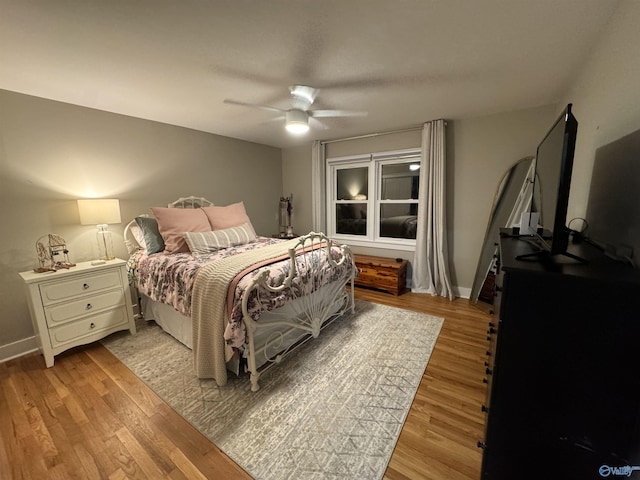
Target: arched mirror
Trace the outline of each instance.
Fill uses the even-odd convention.
[[[502,177],[496,191],[474,280],[469,302],[486,311],[492,310],[494,296],[493,292],[495,273],[495,260],[500,228],[509,227],[519,224],[521,213],[528,211],[531,202],[532,182],[534,171],[534,157],[525,157],[514,164]]]

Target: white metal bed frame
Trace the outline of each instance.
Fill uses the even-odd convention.
[[[249,350],[248,369],[251,375],[252,392],[259,389],[258,381],[261,373],[256,362],[257,352],[254,338],[260,329],[281,326],[284,330],[271,333],[264,344],[265,356],[270,363],[278,363],[295,348],[310,339],[318,337],[322,329],[349,310],[355,312],[354,291],[355,265],[348,246],[341,245],[341,259],[336,262],[331,255],[331,249],[335,244],[322,233],[311,232],[301,238],[289,251],[290,270],[288,275],[280,285],[269,285],[270,272],[268,267],[263,267],[244,293],[242,305],[243,321],[247,330],[247,341]],[[273,292],[282,292],[288,288],[294,299],[290,305],[295,314],[283,314],[276,310],[270,312],[270,320],[255,322],[248,313],[247,303],[252,291],[257,290],[259,295],[260,289]],[[351,261],[351,275],[342,281],[329,282],[327,276],[331,275],[331,269],[341,267],[346,261]],[[294,278],[302,276],[313,285],[312,294],[299,296],[293,286]],[[318,258],[318,248],[326,249],[326,256],[330,266],[328,270],[312,268]],[[286,345],[283,340],[286,329],[296,329],[300,331],[300,335],[292,345]],[[281,346],[283,350],[274,357],[268,355],[268,348],[277,350]],[[302,264],[303,273],[298,272],[297,264]],[[345,286],[348,282],[352,288],[347,292]]]
[[[278,364],[289,354],[310,339],[317,338],[322,330],[349,310],[355,312],[354,283],[356,269],[350,249],[347,245],[339,245],[341,256],[336,262],[331,255],[332,246],[339,246],[322,233],[312,232],[299,238],[298,242],[288,251],[290,266],[288,276],[278,285],[270,285],[269,267],[262,267],[244,293],[242,304],[243,323],[246,329],[247,367],[250,373],[251,390],[255,392],[259,389],[259,379],[262,373],[274,364]],[[294,299],[281,308],[269,311],[263,310],[260,315],[260,321],[254,321],[248,311],[247,304],[251,291],[282,292],[288,289]],[[168,205],[175,208],[198,208],[214,204],[203,197],[190,196],[181,198]],[[140,248],[131,231],[131,227],[136,224],[134,219],[125,228],[124,235],[126,244],[130,254]],[[345,262],[351,262],[351,275],[339,281],[329,281],[333,269],[342,267]],[[294,279],[301,276],[300,281],[311,282],[313,294],[299,296]],[[312,268],[317,261],[321,249],[326,249],[329,268],[320,270]],[[345,288],[349,282],[351,289]],[[260,332],[266,332],[261,338]]]

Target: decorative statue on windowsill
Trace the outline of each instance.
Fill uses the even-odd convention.
[[[66,241],[60,235],[54,234],[48,234],[39,238],[36,243],[36,249],[39,265],[40,266],[33,271],[37,273],[53,272],[62,269],[67,269],[76,265],[75,263],[70,263],[68,255],[69,251],[66,247]],[[48,246],[45,246],[41,240],[48,238]]]

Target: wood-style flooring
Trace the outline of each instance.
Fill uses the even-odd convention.
[[[0,364],[0,479],[190,479],[241,479],[250,477],[205,437],[168,406],[106,349],[98,343],[76,348],[57,356],[54,367],[46,369],[41,354],[32,354]],[[485,397],[484,370],[488,316],[462,298],[452,301],[427,295],[408,293],[398,296],[356,288],[357,298],[427,313],[445,318],[444,324],[385,475],[385,479],[479,480],[482,454],[475,444],[483,437],[485,419],[481,409]]]

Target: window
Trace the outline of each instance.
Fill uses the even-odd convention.
[[[411,249],[415,246],[420,172],[420,150],[407,150],[327,159],[327,194],[328,230],[331,235],[355,245],[385,244],[390,247],[402,249]]]

